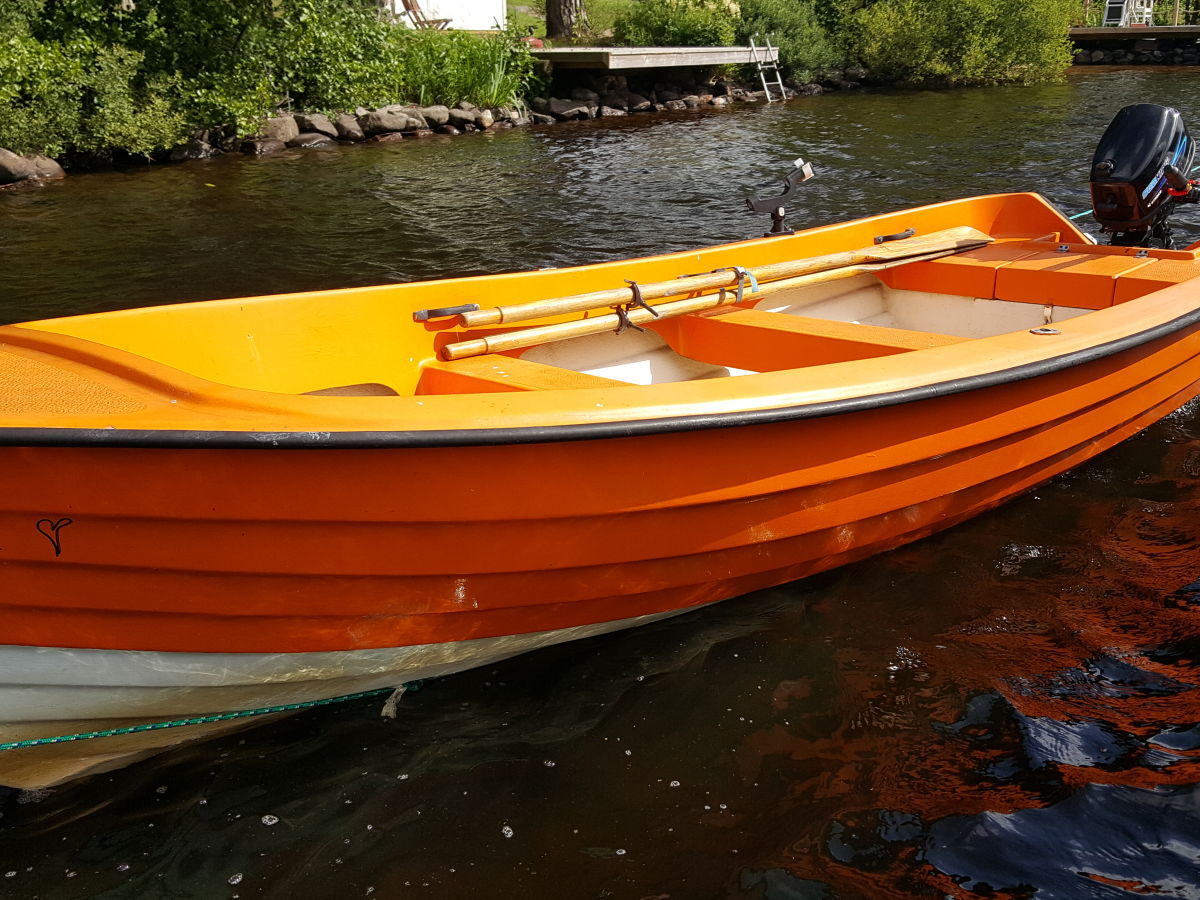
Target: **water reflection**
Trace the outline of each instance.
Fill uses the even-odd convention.
[[[0,897],[622,897],[641,898],[1132,897],[1150,893],[1199,898],[1197,799],[1200,753],[1200,524],[1200,420],[1193,405],[1088,465],[953,531],[820,578],[739,599],[643,629],[557,648],[432,683],[405,698],[397,721],[382,720],[372,702],[319,710],[42,795],[7,795],[0,804]],[[0,302],[6,320],[167,300],[343,285],[601,259],[742,237],[762,227],[738,209],[743,186],[774,178],[782,159],[815,158],[822,175],[805,190],[811,222],[982,191],[1039,188],[1072,211],[1087,203],[1082,181],[1094,140],[1118,106],[1141,99],[1176,104],[1195,122],[1200,93],[1188,73],[1078,73],[1067,85],[944,94],[836,96],[728,114],[508,132],[489,137],[298,154],[255,163],[233,158],[155,171],[94,176],[0,198]]]
[[[893,553],[878,573],[857,573],[852,598],[838,589],[822,607],[847,616],[830,631],[851,637],[833,654],[843,683],[838,724],[830,734],[827,712],[787,687],[796,721],[777,722],[749,736],[742,747],[743,778],[782,780],[790,807],[819,814],[760,868],[835,887],[839,896],[1117,897],[1148,893],[1200,897],[1196,782],[1200,780],[1200,662],[1195,603],[1200,544],[1195,525],[1196,486],[1190,475],[1198,438],[1194,404],[1140,436],[1131,445],[1047,486],[1007,511],[923,545]],[[929,581],[919,567],[933,560],[949,575],[924,610],[957,617],[947,628],[905,629],[905,642],[867,643],[861,625],[886,611],[861,608],[862,597],[913,598],[899,575]],[[976,557],[982,532],[995,528],[990,556]],[[785,887],[756,896],[792,896]]]

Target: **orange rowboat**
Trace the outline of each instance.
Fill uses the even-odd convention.
[[[0,328],[0,736],[2,744],[327,698],[452,672],[548,644],[624,628],[867,557],[957,523],[1098,454],[1194,397],[1200,375],[1200,254],[1095,245],[1037,194],[1014,194],[955,201],[778,237],[586,267],[347,290],[195,303],[34,322]],[[0,750],[0,783],[33,787],[102,768],[229,723]]]

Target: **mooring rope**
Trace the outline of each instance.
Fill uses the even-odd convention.
[[[73,734],[6,742],[0,742],[0,751],[30,748],[44,745],[123,735],[163,729],[233,720],[274,713],[312,708],[385,694],[394,693],[398,688],[389,687],[323,699],[199,716]],[[401,686],[407,690],[419,688],[420,681]]]

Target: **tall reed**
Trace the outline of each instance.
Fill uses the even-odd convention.
[[[452,105],[465,100],[481,106],[512,105],[518,103],[533,76],[534,62],[527,45],[507,33],[481,36],[459,32],[420,31],[403,35],[393,45],[397,52],[392,62],[396,69],[401,97],[422,104],[440,103]]]

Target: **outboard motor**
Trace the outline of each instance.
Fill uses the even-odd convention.
[[[1092,161],[1090,184],[1094,217],[1111,236],[1110,244],[1171,249],[1173,245],[1168,219],[1178,204],[1200,202],[1200,186],[1188,178],[1194,155],[1194,146],[1178,110],[1151,104],[1135,104],[1121,109],[1101,138]]]

